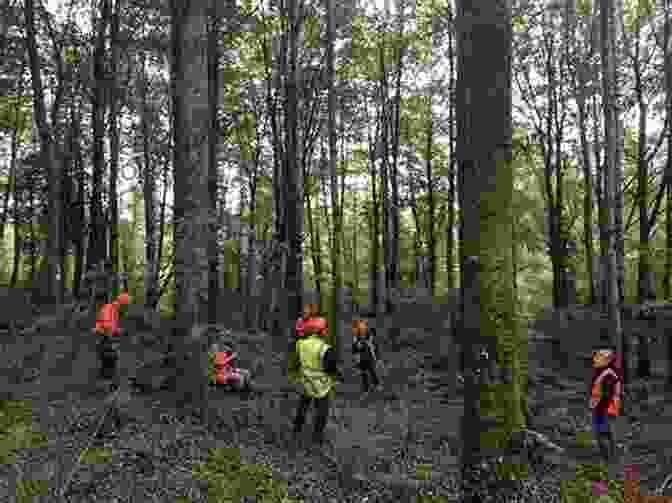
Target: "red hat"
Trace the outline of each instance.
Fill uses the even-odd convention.
[[[128,305],[130,301],[130,299],[129,295],[125,292],[121,294],[120,294],[117,300],[118,303],[124,305]]]

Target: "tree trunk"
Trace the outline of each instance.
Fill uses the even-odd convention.
[[[376,159],[376,146],[378,135],[378,129],[381,125],[377,120],[376,125],[376,134],[372,139],[369,134],[369,152],[370,156],[369,163],[370,167],[369,172],[372,194],[372,202],[370,214],[370,225],[369,227],[371,234],[370,240],[371,244],[371,258],[369,274],[369,310],[375,313],[378,313],[378,308],[380,295],[379,288],[379,263],[380,246],[379,241],[380,237],[379,224],[379,209],[380,205],[377,192],[375,163]]]
[[[49,212],[48,219],[49,227],[47,249],[48,276],[49,280],[48,291],[52,301],[60,305],[63,299],[62,278],[62,197],[61,189],[62,175],[62,159],[58,151],[52,128],[47,122],[46,110],[37,44],[37,39],[34,18],[34,5],[33,0],[24,0],[24,11],[26,30],[26,46],[30,70],[33,95],[33,102],[34,118],[40,138],[40,146],[41,152],[40,161],[47,171],[49,184]],[[34,260],[31,275],[34,276],[35,266]]]
[[[314,223],[312,199],[308,190],[304,193],[307,215],[308,231],[311,244],[311,257],[313,268],[316,292],[321,295],[321,278],[323,273],[321,259],[321,246],[319,236],[319,232]]]
[[[115,276],[112,294],[113,298],[117,297],[120,286],[118,279],[120,271],[119,254],[119,226],[118,193],[117,187],[118,177],[120,142],[120,135],[118,122],[120,105],[119,99],[119,79],[118,75],[119,69],[119,33],[122,11],[122,0],[116,0],[114,10],[112,14],[110,36],[111,56],[109,80],[110,84],[109,90],[110,94],[109,130],[110,138],[110,179],[109,184],[110,242],[109,246],[111,270]]]
[[[664,10],[663,43],[665,48],[664,55],[665,90],[665,98],[666,120],[668,124],[667,135],[667,148],[665,170],[665,176],[668,182],[664,187],[666,198],[666,210],[665,227],[666,229],[665,266],[663,278],[663,287],[665,300],[668,301],[672,296],[672,186],[669,182],[672,178],[672,126],[672,81],[672,48],[670,48],[670,39],[672,35],[672,21],[670,15],[670,4],[666,2]],[[670,368],[669,378],[672,383],[672,357],[669,362]],[[672,343],[669,347],[672,349]]]
[[[618,150],[617,144],[618,138],[618,128],[617,105],[615,101],[616,91],[615,47],[614,30],[615,19],[614,12],[614,0],[601,0],[601,36],[602,94],[605,123],[605,206],[607,215],[607,226],[610,231],[607,235],[608,269],[607,274],[608,288],[608,314],[611,325],[612,343],[617,346],[618,353],[622,354],[623,344],[623,335],[619,302],[618,279],[618,264],[615,238],[616,222],[616,194],[620,189],[617,176]],[[624,357],[623,364],[628,361]]]
[[[151,157],[151,137],[150,106],[148,102],[148,87],[145,56],[141,51],[139,57],[139,67],[137,81],[140,100],[140,128],[142,132],[143,158],[142,168],[143,172],[142,180],[144,211],[145,237],[145,271],[144,275],[145,307],[150,310],[154,304],[159,287],[159,271],[160,267],[157,260],[156,223],[156,214],[155,193],[156,189],[155,174],[155,167]]]
[[[294,316],[302,311],[303,279],[303,178],[298,156],[298,92],[297,88],[298,54],[298,44],[303,21],[299,17],[299,0],[288,0],[289,44],[289,68],[286,87],[285,129],[287,133],[287,147],[284,160],[286,199],[285,198],[286,239],[289,246],[288,253],[286,275],[286,289],[288,297],[287,312],[281,313],[286,340],[290,340],[290,332],[294,329],[293,322]]]
[[[207,254],[208,258],[208,287],[207,292],[208,304],[207,317],[210,324],[217,324],[218,312],[219,288],[218,243],[217,237],[218,233],[217,207],[218,203],[218,176],[217,147],[220,136],[218,121],[219,97],[220,93],[219,78],[219,55],[218,46],[220,19],[217,9],[217,0],[210,0],[208,26],[207,70],[208,78],[208,94],[209,108],[207,184],[209,202]],[[254,257],[254,233],[253,231],[251,251]],[[254,226],[254,214],[252,214],[252,223]],[[253,193],[252,200],[254,205],[255,196]]]
[[[392,138],[393,142],[391,178],[392,204],[390,210],[391,227],[390,234],[390,263],[389,280],[387,288],[388,312],[393,311],[397,302],[400,276],[400,207],[398,166],[400,143],[401,111],[401,96],[402,78],[404,70],[404,63],[405,46],[401,44],[397,45],[396,91],[394,106],[394,121],[392,125]],[[403,11],[404,1],[397,1],[398,29],[398,40],[404,39],[404,18]],[[399,330],[396,326],[391,330]]]
[[[429,121],[427,139],[426,174],[428,189],[428,212],[427,233],[429,261],[428,279],[427,277],[430,298],[434,298],[436,279],[436,243],[435,220],[435,204],[434,179],[432,171],[433,141],[433,129],[434,123],[432,109],[432,95],[430,95],[429,106]]]
[[[619,103],[617,98],[618,94],[616,87],[618,83],[617,69],[623,64],[621,36],[620,28],[624,10],[622,0],[615,0],[614,5],[615,12],[613,17],[614,21],[611,26],[612,34],[614,85],[613,103],[616,123],[615,172],[614,172],[616,188],[614,202],[614,235],[616,250],[616,269],[619,308],[624,302],[625,296],[625,242],[623,217],[624,211],[623,182],[624,176],[623,171],[624,149],[624,125]],[[623,369],[624,375],[628,369]]]
[[[454,46],[454,39],[456,31],[455,20],[451,4],[449,2],[448,15],[448,20],[451,27],[448,31],[449,50],[448,54],[449,74],[448,78],[450,99],[448,105],[448,119],[450,154],[448,170],[448,193],[446,256],[447,284],[448,289],[455,289],[457,285],[457,274],[455,274],[455,236],[456,214],[455,204],[457,199],[456,179],[457,171],[456,143],[457,139],[455,112],[456,100],[455,102],[456,91],[455,68],[456,50]]]
[[[172,66],[174,131],[174,201],[176,316],[179,327],[174,335],[174,341],[181,356],[177,375],[189,375],[190,379],[176,379],[176,394],[178,403],[193,406],[204,414],[207,395],[207,350],[205,338],[198,327],[206,318],[204,297],[207,291],[209,271],[207,251],[209,235],[208,218],[210,214],[208,188],[208,139],[209,125],[207,35],[209,0],[195,0],[186,5],[176,0],[171,0],[173,61]]]
[[[343,297],[342,286],[341,257],[341,245],[342,199],[339,204],[339,191],[337,173],[338,152],[337,147],[336,100],[335,77],[335,53],[334,48],[336,36],[334,13],[334,0],[327,0],[327,45],[326,50],[327,58],[328,106],[329,165],[331,203],[333,219],[333,245],[331,249],[332,275],[332,304],[331,308],[332,318],[330,322],[331,329],[330,334],[338,359],[341,359],[341,347],[339,334],[341,333],[340,320],[340,315]]]
[[[586,82],[589,69],[586,63],[579,61],[577,71],[578,85],[574,88],[578,111],[577,116],[579,129],[581,152],[581,163],[584,181],[583,214],[584,226],[583,231],[584,249],[586,261],[586,268],[589,285],[589,302],[592,306],[597,303],[595,284],[595,277],[593,267],[594,248],[593,243],[593,193],[592,166],[587,136],[586,113]]]
[[[90,268],[107,259],[106,224],[102,201],[103,182],[105,170],[104,147],[104,126],[107,83],[104,65],[105,53],[105,34],[110,18],[110,0],[101,0],[99,17],[97,24],[97,34],[93,57],[93,68],[94,88],[92,94],[92,105],[93,165],[91,207],[91,221],[88,260]]]
[[[494,450],[507,447],[509,435],[525,427],[521,386],[524,376],[520,375],[513,286],[512,238],[511,234],[513,182],[512,162],[511,75],[512,40],[510,3],[485,0],[459,1],[458,22],[459,43],[457,118],[460,173],[460,200],[463,211],[463,232],[461,245],[464,253],[462,280],[462,306],[464,326],[461,336],[466,348],[466,380],[465,410],[462,421],[462,464],[464,501],[480,501],[483,496],[473,489],[478,483],[477,467],[483,457],[502,453]],[[475,372],[476,352],[485,349],[503,372],[503,379],[477,382]],[[514,465],[509,465],[511,474],[518,471]]]
[[[19,112],[18,104],[15,112],[17,119],[15,126],[12,130],[10,144],[11,142],[10,163],[10,169],[6,189],[4,194],[3,209],[0,219],[0,243],[5,243],[5,230],[9,215],[9,197],[15,183],[17,159],[18,142],[19,126],[18,122]],[[14,225],[14,229],[16,229],[16,222]]]

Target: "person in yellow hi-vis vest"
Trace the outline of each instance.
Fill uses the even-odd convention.
[[[335,379],[340,376],[336,355],[332,347],[326,342],[328,331],[326,320],[320,317],[315,317],[303,326],[303,334],[299,337],[296,344],[299,362],[299,378],[303,391],[299,403],[293,431],[294,437],[297,438],[303,427],[309,406],[314,403],[316,411],[314,425],[313,442],[320,446],[324,441],[324,432],[329,412],[330,402],[334,395]]]

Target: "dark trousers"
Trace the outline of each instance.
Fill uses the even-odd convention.
[[[371,384],[375,387],[379,386],[379,381],[376,370],[375,363],[373,362],[368,362],[360,365],[360,370],[362,377],[362,388],[364,392],[368,392],[370,390]]]
[[[302,394],[299,401],[297,413],[294,423],[294,427],[293,431],[295,435],[300,433],[305,423],[306,415],[309,407],[313,402],[315,406],[315,414],[313,440],[317,443],[322,443],[324,436],[324,430],[328,417],[330,402],[329,396],[319,399],[314,399]]]
[[[100,378],[105,379],[114,379],[116,375],[118,356],[118,350],[115,343],[108,337],[104,336],[100,336],[101,339],[98,343],[98,352],[100,364]]]

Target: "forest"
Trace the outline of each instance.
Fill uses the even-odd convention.
[[[356,501],[545,501],[639,501],[640,491],[665,498],[672,489],[672,456],[663,428],[670,418],[672,286],[672,6],[668,0],[117,0],[0,0],[0,291],[4,304],[0,320],[0,481],[2,501],[262,501],[270,503]],[[292,362],[299,361],[296,323],[307,304],[318,304],[339,369],[321,448],[293,438],[291,424],[302,389]],[[601,463],[599,435],[591,433],[590,382],[594,350],[608,348],[619,357],[624,408],[613,420],[615,458]],[[115,384],[98,377],[97,329],[103,304],[122,309]],[[374,328],[380,387],[361,392],[354,348],[359,320]],[[228,347],[252,381],[246,393],[211,384],[214,348]]]

